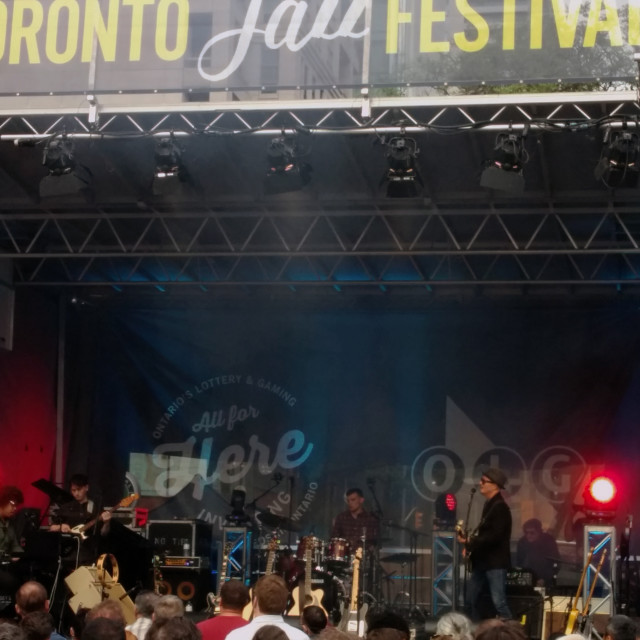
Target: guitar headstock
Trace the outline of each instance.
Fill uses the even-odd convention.
[[[273,535],[268,544],[268,549],[266,549],[270,552],[277,550],[278,545],[279,541],[279,536],[277,533]]]
[[[124,508],[129,507],[132,503],[136,501],[140,498],[139,494],[134,493],[124,498],[119,502],[118,507],[119,508]]]

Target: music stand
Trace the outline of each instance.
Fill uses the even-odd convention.
[[[73,496],[67,491],[59,487],[51,481],[42,478],[33,482],[32,486],[43,492],[49,497],[51,502],[60,505],[73,501]]]

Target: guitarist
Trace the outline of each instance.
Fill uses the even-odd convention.
[[[85,532],[88,540],[82,540],[79,536],[77,543],[69,546],[63,550],[63,561],[68,568],[74,568],[79,565],[92,565],[98,555],[98,545],[94,535],[99,530],[100,536],[104,537],[109,533],[110,527],[111,511],[105,511],[100,514],[93,500],[88,498],[89,484],[87,476],[83,474],[74,474],[70,480],[70,491],[73,497],[73,501],[61,505],[54,518],[54,522],[50,527],[50,531],[69,534],[73,528],[90,522],[95,519],[95,524]]]
[[[479,606],[483,586],[488,585],[492,601],[499,617],[503,619],[511,619],[512,615],[507,602],[506,593],[506,581],[507,571],[510,567],[510,542],[512,526],[511,512],[501,493],[507,481],[505,473],[499,468],[489,467],[482,474],[479,484],[479,491],[486,499],[483,509],[480,523],[473,533],[458,532],[458,541],[464,545],[465,555],[470,558],[471,572],[468,584],[467,601],[471,608],[471,615],[474,622],[482,618]]]

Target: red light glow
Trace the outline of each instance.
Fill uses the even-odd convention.
[[[454,495],[452,494],[446,494],[445,501],[445,505],[448,511],[455,511],[457,505],[457,501]]]
[[[591,482],[588,489],[589,493],[594,500],[603,505],[608,504],[615,498],[616,492],[616,488],[613,482],[607,477],[602,476],[594,479]]]

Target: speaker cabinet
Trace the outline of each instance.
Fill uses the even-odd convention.
[[[523,626],[527,637],[538,640],[542,637],[543,607],[543,599],[541,595],[537,593],[527,596],[518,596],[508,595],[507,600],[514,619],[520,622]]]
[[[525,630],[527,637],[533,640],[540,640],[542,636],[543,608],[544,601],[541,595],[534,591],[531,595],[515,595],[507,593],[507,603],[514,619],[521,623]],[[479,610],[481,619],[489,619],[496,616],[496,612],[488,592],[482,592],[479,602]]]
[[[165,567],[161,569],[162,577],[162,581],[157,585],[160,593],[164,595],[169,594],[177,595],[185,604],[190,601],[193,605],[194,611],[200,611],[206,608],[207,604],[206,599],[207,593],[214,590],[211,572],[208,570],[193,569],[181,567]]]

